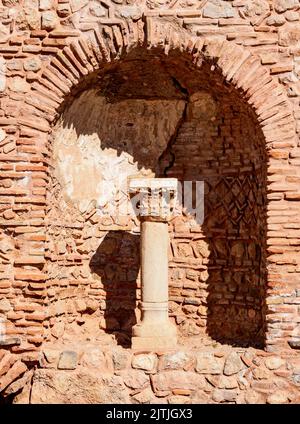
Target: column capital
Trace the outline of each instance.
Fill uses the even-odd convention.
[[[167,222],[174,216],[174,210],[176,205],[178,180],[175,178],[138,178],[129,178],[129,193],[132,195],[136,195],[140,196],[138,203],[136,212],[139,219],[142,220],[152,221]]]

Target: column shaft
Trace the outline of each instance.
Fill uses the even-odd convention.
[[[152,350],[171,349],[176,348],[177,340],[177,335],[176,326],[169,320],[168,311],[168,256],[169,244],[168,223],[172,216],[174,208],[178,183],[176,179],[136,178],[131,178],[129,185],[130,193],[139,193],[141,197],[139,205],[139,214],[141,225],[141,297],[141,321],[132,328],[132,349]]]
[[[168,225],[166,222],[159,222],[143,221],[141,225],[141,266],[142,288],[142,305],[143,319],[148,321],[149,318],[155,322],[167,317],[168,313],[168,250],[169,246]]]
[[[156,222],[150,219],[144,219],[141,224],[141,267],[142,289],[142,298],[141,309],[142,313],[141,322],[133,328],[132,347],[135,349],[167,349],[174,348],[177,342],[176,329],[175,325],[170,322],[168,315],[168,251],[169,247],[168,222]]]

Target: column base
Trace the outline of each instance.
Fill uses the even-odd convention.
[[[169,321],[160,323],[162,322],[158,322],[150,324],[146,324],[142,322],[133,327],[132,348],[134,349],[151,350],[172,349],[177,346],[177,333],[176,326]]]
[[[141,350],[147,350],[152,351],[159,350],[172,349],[176,348],[177,344],[177,338],[173,336],[169,337],[165,337],[158,336],[154,337],[132,337],[132,346],[131,344],[132,349]]]

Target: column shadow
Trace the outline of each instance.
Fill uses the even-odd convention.
[[[137,291],[139,284],[140,254],[139,252],[140,242],[140,236],[123,231],[109,231],[93,256],[90,261],[90,267],[91,271],[100,277],[106,294],[106,305],[104,310],[105,328],[106,332],[114,335],[118,344],[126,348],[130,347],[131,343],[132,328],[137,322],[135,311],[137,304]]]

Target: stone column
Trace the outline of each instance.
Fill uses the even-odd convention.
[[[170,322],[168,315],[168,252],[169,246],[168,221],[171,219],[176,199],[177,179],[161,179],[147,178],[145,179],[132,179],[130,182],[130,192],[135,193],[139,195],[140,203],[138,211],[138,216],[141,222],[141,267],[142,297],[141,308],[142,316],[141,321],[133,328],[132,349],[145,349],[149,350],[174,348],[177,343],[176,326]]]

